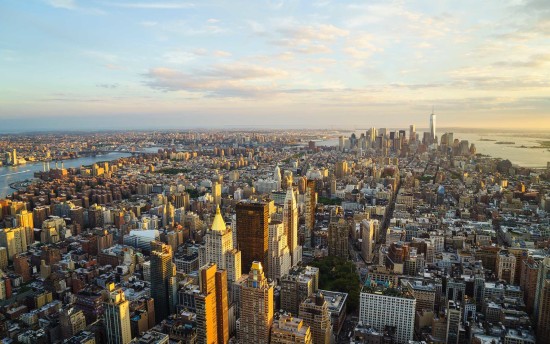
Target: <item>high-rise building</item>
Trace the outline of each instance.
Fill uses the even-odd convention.
[[[6,247],[2,246],[1,248],[0,246],[0,270],[3,270],[7,268],[8,266],[8,251]]]
[[[157,322],[160,322],[174,312],[175,304],[175,293],[176,289],[175,280],[175,273],[176,269],[175,265],[172,261],[172,251],[171,246],[158,241],[151,241],[151,258],[150,262],[151,267],[150,271],[151,285],[151,296],[154,300],[155,306],[155,318]]]
[[[550,344],[550,336],[548,335],[548,331],[550,328],[550,279],[546,278],[548,279],[544,279],[540,289],[540,293],[538,315],[537,324],[539,342],[536,343],[545,344]]]
[[[343,160],[344,161],[340,161],[335,164],[335,174],[336,178],[342,178],[348,174],[348,165],[347,161]]]
[[[298,212],[295,195],[292,187],[289,187],[287,191],[286,196],[284,202],[283,217],[284,231],[286,235],[287,239],[288,246],[292,260],[292,266],[297,265],[302,259],[301,250],[301,246],[298,245]]]
[[[269,284],[264,274],[261,262],[255,260],[251,265],[250,271],[248,277],[240,286],[240,317],[238,321],[238,342],[244,344],[252,343],[263,344],[268,344],[270,339],[270,332],[273,321],[274,310],[273,297],[273,285]]]
[[[270,344],[286,344],[290,343],[297,344],[313,344],[310,327],[304,323],[302,319],[286,315],[281,315],[278,319],[274,321],[271,336]]]
[[[538,266],[539,270],[537,276],[537,282],[535,299],[534,304],[534,315],[537,322],[537,328],[550,328],[550,291],[549,287],[550,273],[550,257],[546,256],[539,262]],[[546,338],[550,338],[548,335]]]
[[[416,129],[414,124],[412,124],[411,126],[410,124],[409,137],[409,142],[416,141]]]
[[[338,207],[333,210],[331,214],[330,221],[328,229],[328,251],[329,255],[333,256],[337,256],[342,258],[347,259],[349,255],[348,246],[349,241],[348,241],[350,229],[349,223],[345,220],[343,215],[343,211],[341,207]]]
[[[300,305],[301,303],[313,294],[317,292],[318,288],[319,274],[319,269],[311,266],[307,266],[305,267],[293,267],[288,274],[282,277],[280,283],[281,290],[280,291],[281,307],[283,310],[292,314],[298,314]]]
[[[317,200],[316,185],[315,180],[308,180],[306,184],[305,203],[305,231],[306,243],[311,244],[311,237],[312,233],[315,228],[315,217]]]
[[[272,221],[269,225],[268,254],[267,276],[272,280],[277,281],[281,279],[281,277],[288,273],[292,265],[291,260],[290,252],[288,248],[288,242],[285,234],[283,222]]]
[[[88,227],[93,229],[94,228],[98,227],[99,228],[103,228],[104,224],[104,219],[103,208],[97,204],[93,204],[88,210]]]
[[[281,190],[282,178],[280,169],[278,165],[275,167],[273,179],[276,181],[276,190],[274,191],[278,191]]]
[[[8,252],[8,259],[13,261],[13,258],[16,254],[26,252],[27,248],[26,230],[22,227],[17,228],[8,228],[0,229],[0,246],[7,248]]]
[[[511,284],[514,284],[516,268],[516,256],[508,252],[508,250],[501,250],[497,255],[496,260],[497,272],[497,277],[499,280],[503,280]]]
[[[461,317],[461,309],[459,304],[451,300],[448,302],[447,313],[447,335],[446,344],[457,344],[459,341],[459,337]]]
[[[359,321],[370,324],[375,329],[380,332],[384,331],[388,328],[395,328],[395,343],[406,343],[413,339],[416,301],[409,290],[393,288],[388,288],[384,286],[378,285],[374,282],[367,281],[360,294],[360,300]]]
[[[22,277],[23,282],[29,282],[31,279],[31,271],[30,266],[27,255],[18,253],[18,254],[14,255],[13,258],[13,264],[15,272],[16,273]]]
[[[210,230],[206,234],[204,238],[206,251],[206,263],[215,263],[219,269],[227,270],[227,276],[230,281],[237,281],[241,276],[241,252],[234,249],[232,231],[227,227],[218,207]]]
[[[241,253],[241,261],[242,273],[248,273],[253,261],[258,261],[267,267],[268,243],[269,205],[265,202],[260,202],[242,201],[236,204],[237,245]]]
[[[318,291],[318,293],[309,297],[300,304],[299,311],[299,317],[303,320],[305,324],[309,326],[312,334],[312,341],[316,344],[330,344],[331,342],[332,331],[331,318],[327,303],[322,293]]]
[[[220,183],[216,181],[212,183],[212,196],[214,200],[214,205],[215,203],[218,207],[219,206],[221,205],[222,193],[222,187]]]
[[[430,116],[430,138],[432,142],[432,143],[436,141],[436,115],[435,115],[432,110],[432,114]]]
[[[362,240],[361,247],[361,254],[363,258],[366,262],[372,262],[373,257],[374,241],[375,230],[378,225],[378,220],[369,220],[365,219],[361,221],[360,229],[361,227],[361,236]]]
[[[73,307],[68,307],[61,310],[59,320],[61,327],[61,333],[63,339],[67,339],[73,336],[79,332],[85,330],[86,326],[86,319],[84,314],[82,310],[77,309]]]
[[[124,292],[120,289],[115,289],[112,283],[108,285],[109,291],[109,295],[107,300],[104,305],[105,313],[105,317],[104,315],[107,340],[108,343],[117,344],[127,344],[132,340],[129,307],[129,301],[126,300]]]
[[[213,344],[220,343],[228,343],[229,339],[228,314],[227,279],[226,270],[218,270],[216,264],[211,263],[202,267],[199,272],[199,277],[200,293],[195,295],[195,302],[197,318],[197,335],[199,343]]]

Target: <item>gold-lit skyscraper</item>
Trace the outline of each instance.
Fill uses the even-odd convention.
[[[244,344],[252,343],[259,344],[269,344],[270,332],[273,321],[274,306],[273,301],[273,285],[269,284],[264,274],[261,262],[255,261],[251,265],[250,271],[248,277],[241,285],[240,298],[241,298],[240,309],[240,315],[238,329],[238,342]]]
[[[207,344],[228,343],[229,339],[228,314],[227,277],[225,270],[218,270],[216,264],[211,263],[202,267],[199,272],[200,293],[195,296],[195,300],[197,317],[197,328],[198,342]]]
[[[262,265],[267,266],[268,244],[269,204],[265,202],[251,202],[241,201],[236,206],[237,240],[238,248],[241,252],[241,264],[243,273],[248,273],[253,261],[257,261],[262,263]]]
[[[124,292],[120,289],[115,289],[113,282],[108,285],[109,293],[108,300],[104,303],[105,314],[104,318],[107,338],[107,342],[111,344],[127,344],[132,340],[129,307],[129,301],[126,300]]]
[[[151,244],[151,285],[151,296],[154,300],[155,308],[155,318],[157,322],[160,322],[169,316],[174,311],[175,305],[174,301],[175,297],[175,273],[176,269],[171,257],[173,256],[171,246],[158,241],[152,241]]]

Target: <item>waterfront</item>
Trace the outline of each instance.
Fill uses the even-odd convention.
[[[546,168],[548,162],[550,162],[550,151],[546,148],[531,148],[539,146],[539,141],[550,141],[550,139],[542,133],[490,132],[454,132],[454,139],[467,140],[470,144],[474,143],[478,153],[490,156],[496,158],[508,159],[514,164],[524,167],[533,168]],[[322,140],[317,142],[317,146],[338,146],[338,137]],[[341,134],[347,137],[351,136],[352,131]],[[358,137],[365,131],[355,131],[355,133]],[[495,142],[513,142],[513,144],[498,144]],[[437,135],[439,136],[445,132],[442,132]],[[421,131],[416,132],[421,135]]]
[[[16,191],[10,188],[10,184],[34,178],[34,173],[43,170],[43,162],[36,162],[27,164],[15,166],[4,166],[0,167],[0,199]],[[65,168],[77,167],[90,165],[97,162],[104,161],[111,161],[119,158],[131,156],[127,153],[112,152],[104,155],[93,156],[77,158],[78,159],[64,160],[63,163]],[[56,163],[50,162],[50,168],[54,168]],[[62,163],[57,163],[60,168]]]

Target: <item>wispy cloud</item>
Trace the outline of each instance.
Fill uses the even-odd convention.
[[[166,91],[178,91],[201,92],[207,96],[226,97],[249,97],[257,95],[260,91],[265,89],[275,79],[287,76],[286,71],[254,65],[235,63],[229,64],[212,66],[208,68],[186,71],[181,71],[163,67],[155,68],[151,69],[145,76],[148,78],[147,85],[153,88]]]
[[[144,9],[160,10],[181,9],[187,9],[195,7],[194,3],[182,2],[104,2],[105,5],[110,6],[123,8]]]
[[[61,8],[71,10],[73,10],[77,8],[76,2],[73,0],[46,0],[47,3],[51,6],[57,8]]]

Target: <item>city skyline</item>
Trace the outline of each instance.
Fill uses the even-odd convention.
[[[47,0],[22,2],[8,1],[1,5],[0,18],[4,24],[0,30],[0,74],[0,116],[3,131],[74,129],[151,129],[208,127],[325,128],[329,126],[338,128],[375,126],[396,127],[416,123],[423,127],[433,106],[442,126],[532,129],[550,128],[547,73],[549,67],[547,51],[550,4],[540,0],[439,3],[430,6],[417,2],[376,2],[362,3],[266,1],[253,3],[232,2],[230,6],[216,1],[188,2]]]

